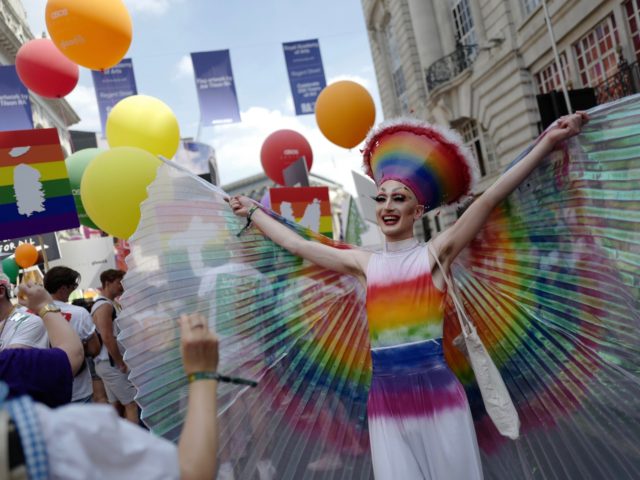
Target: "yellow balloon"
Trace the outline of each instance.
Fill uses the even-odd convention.
[[[47,29],[54,43],[65,56],[74,62],[85,67],[96,70],[104,70],[117,65],[127,52],[132,41],[132,23],[129,13],[122,0],[48,0],[45,14]]]
[[[146,151],[138,148],[130,147],[117,147],[109,150],[96,156],[86,168],[82,177],[80,189],[82,202],[89,217],[100,229],[115,237],[127,239],[135,232],[140,219],[140,204],[147,196],[147,187],[155,178],[157,169],[161,161]]]
[[[326,138],[335,144],[347,148],[356,147],[365,137],[375,122],[375,107],[372,97],[366,89],[357,83],[350,81],[338,81],[329,85],[322,90],[316,101],[315,114],[318,127]]]
[[[179,146],[180,134],[177,120],[171,109],[164,103],[156,98],[144,95],[135,95],[123,99],[115,105],[108,115],[106,125],[106,136],[110,147],[132,146],[143,149],[155,155],[161,155],[169,159],[175,154]]]

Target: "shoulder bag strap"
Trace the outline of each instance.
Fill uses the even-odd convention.
[[[434,258],[443,276],[447,285],[447,291],[453,302],[456,310],[458,319],[462,330],[462,332],[465,337],[471,333],[471,327],[473,324],[466,314],[461,302],[456,293],[455,286],[444,269],[435,251],[432,247],[430,241],[427,245],[428,250]]]

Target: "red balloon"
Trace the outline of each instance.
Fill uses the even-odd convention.
[[[265,140],[261,148],[261,162],[266,175],[275,182],[284,186],[283,170],[300,158],[304,157],[307,165],[307,169],[310,170],[312,165],[313,157],[311,146],[304,136],[293,130],[283,129],[270,134]]]
[[[53,98],[60,98],[65,96],[75,88],[79,78],[79,67],[60,52],[50,39],[35,39],[26,43],[18,50],[15,63],[18,76],[25,86],[34,92],[44,97]]]

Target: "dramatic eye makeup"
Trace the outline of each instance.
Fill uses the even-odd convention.
[[[371,197],[375,202],[380,204],[386,202],[389,194],[391,197],[392,201],[402,203],[413,198],[411,190],[404,186],[402,187],[395,188],[388,194],[383,187],[382,191],[375,196]]]

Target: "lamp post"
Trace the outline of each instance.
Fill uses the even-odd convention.
[[[572,113],[574,109],[572,109],[564,75],[564,71],[562,67],[552,27],[551,21],[548,10],[546,0],[542,0],[542,3],[547,27],[549,36],[551,40],[551,44],[555,59],[556,64],[559,74],[561,82],[561,85],[568,113]]]

